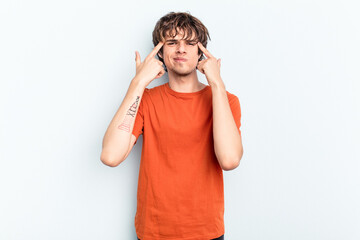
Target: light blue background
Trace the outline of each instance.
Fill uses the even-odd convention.
[[[188,11],[202,21],[210,31],[211,40],[207,49],[215,56],[222,59],[221,73],[227,90],[239,97],[242,111],[241,127],[244,153],[240,166],[232,171],[224,172],[225,188],[225,235],[227,240],[271,240],[360,239],[360,179],[359,175],[360,111],[360,54],[359,7],[357,1],[327,1],[323,0],[289,1],[133,1],[68,0],[64,1],[18,1],[0,2],[0,115],[0,240],[76,240],[83,239],[130,240],[136,238],[134,224],[137,185],[142,139],[142,135],[127,159],[116,168],[105,166],[100,160],[102,139],[109,123],[120,105],[135,71],[135,50],[139,50],[142,61],[153,48],[151,34],[157,20],[170,11]],[[150,88],[168,81],[166,75],[150,84]],[[206,78],[198,72],[201,81],[207,84]]]

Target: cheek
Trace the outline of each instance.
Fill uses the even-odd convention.
[[[163,57],[164,61],[169,62],[171,58],[171,53],[168,51],[164,51],[163,53]]]

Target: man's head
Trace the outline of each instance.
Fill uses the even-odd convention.
[[[201,22],[201,21],[190,14],[185,12],[170,12],[158,20],[153,31],[153,43],[155,47],[161,40],[165,43],[158,53],[159,60],[163,62],[165,67],[166,72],[168,68],[179,74],[188,74],[196,68],[198,61],[203,59],[203,54],[196,43],[200,41],[205,48],[207,45],[207,39],[211,40],[208,30]],[[184,58],[185,60],[181,61],[176,58]]]

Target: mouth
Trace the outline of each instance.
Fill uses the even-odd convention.
[[[174,58],[174,61],[179,62],[185,62],[188,60],[184,58]]]

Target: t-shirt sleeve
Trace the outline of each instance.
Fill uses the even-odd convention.
[[[240,131],[241,121],[241,109],[239,100],[237,96],[233,94],[230,94],[229,98],[229,102],[232,113],[237,127],[240,135],[241,135],[241,129]]]
[[[145,92],[144,92],[140,102],[139,108],[137,114],[135,118],[135,121],[132,133],[136,138],[134,145],[137,143],[138,138],[142,133],[143,135],[144,119],[144,112]]]

